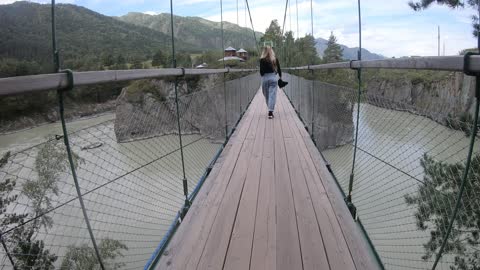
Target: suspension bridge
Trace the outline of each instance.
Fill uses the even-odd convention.
[[[171,68],[136,70],[114,70],[79,72],[61,69],[55,34],[55,2],[52,0],[52,38],[55,73],[5,78],[0,78],[0,96],[15,96],[27,93],[46,93],[53,89],[57,91],[61,128],[56,136],[31,147],[4,155],[0,161],[0,193],[6,209],[2,213],[0,266],[4,269],[361,269],[465,269],[478,263],[478,224],[474,225],[478,209],[475,198],[480,178],[478,136],[480,55],[468,53],[464,56],[426,57],[365,61],[361,59],[361,8],[358,0],[359,32],[359,56],[355,61],[285,68],[283,79],[290,83],[278,92],[275,119],[267,119],[265,102],[260,90],[260,77],[257,69],[196,69],[176,68],[175,56]],[[146,104],[98,123],[77,129],[65,121],[65,97],[76,87],[142,79],[169,80],[173,96]],[[374,69],[426,70],[464,73],[465,91],[421,106],[407,101],[394,101],[384,94],[365,88],[362,82],[362,71]],[[315,74],[340,69],[355,73],[359,86],[355,89],[319,81]],[[461,121],[444,112],[449,98],[461,99],[462,95],[472,113],[471,119]],[[176,55],[173,5],[170,1],[172,55]],[[427,257],[425,249],[433,234],[437,237]],[[245,3],[253,31],[252,38],[257,42],[247,0]],[[191,77],[198,79],[207,86],[198,90],[198,82],[190,82]],[[286,0],[283,29],[289,4]],[[441,165],[428,170],[433,162]],[[222,39],[224,44],[222,11]]]

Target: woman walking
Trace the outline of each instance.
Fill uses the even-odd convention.
[[[282,75],[279,62],[275,55],[274,51],[270,46],[266,46],[263,50],[260,61],[260,73],[262,77],[262,91],[265,97],[268,109],[268,118],[272,119],[276,100],[277,84],[277,72],[281,79]]]

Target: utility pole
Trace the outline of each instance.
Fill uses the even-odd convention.
[[[445,41],[443,41],[443,56],[445,56]]]
[[[438,56],[440,56],[440,27],[438,24]]]

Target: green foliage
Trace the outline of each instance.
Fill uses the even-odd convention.
[[[65,150],[57,140],[49,140],[41,146],[35,160],[35,170],[38,176],[36,180],[27,179],[22,188],[22,193],[28,200],[28,213],[22,216],[22,220],[28,217],[31,221],[21,226],[14,229],[8,240],[8,245],[11,249],[13,258],[18,269],[54,269],[54,263],[58,258],[45,247],[43,240],[36,240],[36,235],[42,230],[49,230],[53,225],[53,221],[51,217],[46,214],[53,208],[52,202],[59,192],[58,186],[58,182],[62,176],[66,173],[69,168],[68,158]],[[84,161],[75,154],[73,154],[74,166],[78,167],[79,163]]]
[[[131,69],[143,69],[144,67],[143,62],[139,59],[137,58],[133,60],[131,65],[130,68]]]
[[[451,128],[456,130],[460,130],[464,132],[465,136],[469,137],[470,136],[472,131],[473,131],[473,125],[474,121],[473,117],[470,113],[466,112],[464,112],[457,117],[453,117],[450,113],[448,116],[446,120],[446,125]]]
[[[12,251],[13,256],[15,261],[15,265],[17,269],[26,270],[51,270],[55,269],[54,264],[57,259],[57,255],[51,254],[49,250],[45,248],[44,242],[41,240],[36,240],[28,239],[28,236],[30,233],[26,227],[20,227],[16,229],[15,228],[12,239],[9,241],[14,241],[16,244]]]
[[[311,65],[320,63],[320,59],[318,56],[315,46],[315,39],[310,35],[294,40],[292,32],[289,31],[285,33],[284,42],[280,51],[280,57],[279,57],[281,66],[286,67]],[[278,53],[278,49],[276,52]]]
[[[280,49],[283,43],[283,40],[281,28],[277,20],[275,19],[276,20],[272,20],[269,26],[265,31],[265,32],[264,36],[260,38],[260,41],[263,45],[263,42],[268,41],[272,41],[275,49]]]
[[[160,92],[157,87],[152,80],[137,80],[133,82],[126,88],[125,94],[125,98],[130,102],[135,103],[140,103],[142,102],[143,94],[146,93],[151,93],[155,99],[156,98],[159,101],[165,101],[166,99],[165,95]]]
[[[432,4],[445,5],[452,9],[461,8],[465,7],[466,5],[472,8],[476,11],[478,10],[479,0],[423,0],[419,2],[415,2],[411,1],[408,4],[413,10],[418,11],[425,9],[432,5]],[[472,15],[473,37],[478,37],[480,24],[479,23],[479,19],[477,15]]]
[[[324,52],[324,56],[323,59],[325,63],[331,63],[338,62],[342,61],[343,50],[337,42],[337,41],[336,37],[332,34],[334,33],[332,31],[327,44],[327,47]]]
[[[214,22],[198,17],[188,17],[174,16],[174,20],[176,43],[177,49],[182,51],[199,52],[209,50],[222,48],[221,31],[221,27],[220,22]],[[160,14],[154,16],[136,12],[132,12],[117,18],[118,20],[140,26],[152,29],[166,35],[170,35],[170,14]],[[230,46],[237,48],[255,47],[252,30],[225,21],[223,22],[224,30],[225,47]],[[256,35],[257,39],[261,37],[263,33],[257,32]],[[170,45],[170,41],[164,44]]]
[[[103,65],[109,67],[107,66],[112,66],[115,62],[114,56],[112,54],[108,54],[104,56],[102,62],[103,60]]]
[[[7,208],[10,204],[16,201],[19,195],[11,192],[14,191],[16,185],[16,181],[9,178],[5,178],[0,184],[0,231],[4,231],[8,228],[16,224],[21,223],[26,216],[26,214],[8,213]],[[10,156],[10,152],[6,152],[0,160],[0,169],[7,163]]]
[[[10,58],[0,58],[0,78],[5,77],[32,75],[39,74],[44,68],[39,64],[35,61],[23,60],[14,59]]]
[[[90,269],[88,270],[101,269],[94,249],[86,244],[79,246],[69,246],[61,265],[61,269],[79,270]],[[118,257],[124,257],[122,251],[128,250],[128,247],[120,241],[106,238],[99,243],[99,252],[106,269],[119,269],[126,264],[115,262]]]
[[[417,226],[422,231],[430,230],[430,240],[424,244],[425,254],[422,258],[427,260],[437,253],[447,232],[450,219],[461,184],[465,167],[463,163],[450,164],[445,162],[436,161],[426,153],[420,161],[425,173],[424,180],[425,184],[419,186],[417,193],[405,196],[406,204],[416,206],[415,218]],[[454,223],[452,232],[447,241],[444,252],[455,256],[455,262],[451,269],[471,270],[480,268],[480,252],[478,248],[480,243],[480,198],[477,194],[480,194],[480,155],[476,154],[472,159],[470,171],[468,175],[463,196],[457,218]]]
[[[161,50],[159,50],[153,55],[152,62],[152,66],[157,67],[163,66],[163,67],[167,66],[166,59],[165,55],[163,54]]]
[[[133,57],[142,59],[151,55],[160,48],[166,49],[170,43],[169,35],[157,32],[151,29],[130,24],[105,16],[82,7],[68,4],[56,4],[57,35],[58,44],[62,66],[76,70],[85,69],[94,70],[99,68],[99,64],[103,62],[102,55],[110,55],[114,56],[128,52],[127,58]],[[16,2],[9,5],[0,5],[0,34],[1,38],[0,45],[0,58],[12,58],[20,60],[35,61],[43,68],[40,72],[49,72],[53,71],[52,59],[50,5],[46,5],[29,2]],[[192,47],[178,40],[177,47]],[[113,65],[112,59],[107,59],[106,66]]]

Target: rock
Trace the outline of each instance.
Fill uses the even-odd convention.
[[[387,80],[381,79],[373,79],[368,82],[367,93],[368,102],[374,105],[391,109],[407,111],[428,117],[442,124],[446,124],[447,118],[459,118],[461,115],[468,114],[474,115],[474,99],[475,86],[474,77],[466,76],[461,73],[454,73],[438,81],[433,82],[413,81],[405,78],[391,79]]]
[[[163,80],[153,80],[149,83],[154,85],[155,91],[135,91],[135,89],[124,88],[116,102],[116,118],[114,128],[118,142],[171,134],[178,134],[177,111],[175,100],[174,82]],[[178,85],[180,124],[182,134],[200,134],[212,140],[217,140],[225,137],[225,126],[223,84],[218,75],[211,75],[198,78],[179,81]],[[230,119],[235,119],[233,112],[228,114]],[[134,99],[129,95],[134,92]],[[233,94],[240,94],[232,91]]]

